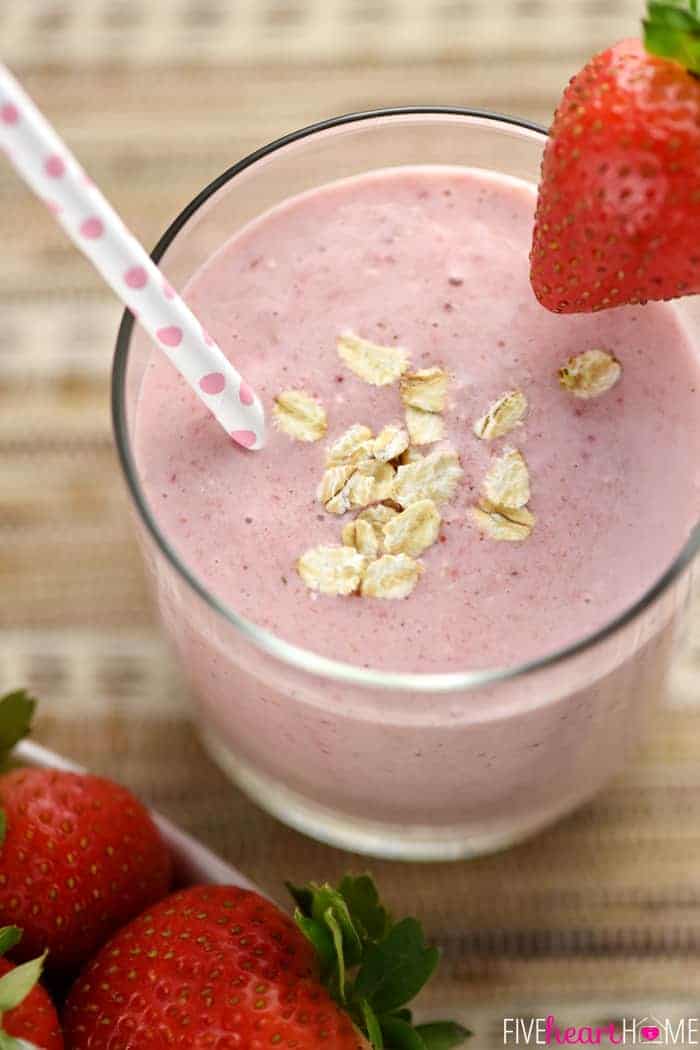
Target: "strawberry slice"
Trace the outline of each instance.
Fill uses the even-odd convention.
[[[700,293],[700,15],[697,1],[649,2],[644,41],[626,39],[593,58],[569,83],[557,110],[544,154],[531,255],[531,284],[538,299],[546,308],[559,313],[592,312],[625,304],[636,304]]]

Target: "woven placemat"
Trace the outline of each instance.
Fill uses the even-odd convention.
[[[116,776],[239,866],[271,893],[282,895],[282,878],[329,877],[368,862],[312,842],[263,814],[226,781],[205,755],[189,720],[185,688],[157,631],[133,536],[130,512],[112,447],[108,407],[108,374],[119,309],[7,167],[0,164],[0,222],[4,251],[0,296],[0,689],[26,682],[45,698],[37,738],[97,770]],[[589,52],[636,29],[638,0],[433,0],[298,0],[191,0],[38,1],[0,5],[2,53],[19,71],[138,234],[149,244],[202,185],[254,146],[302,124],[351,109],[422,102],[483,106],[547,120],[562,84]],[[446,954],[442,975],[425,1002],[453,1005],[479,1032],[475,1047],[502,1046],[502,1016],[555,1014],[571,1024],[598,1023],[623,1016],[687,1016],[700,1003],[700,720],[700,616],[694,615],[686,651],[674,670],[672,696],[643,757],[593,804],[537,839],[505,854],[470,863],[418,866],[371,863],[396,909],[419,912]]]
[[[420,62],[480,60],[568,56],[590,53],[602,44],[633,32],[641,11],[638,0],[454,0],[200,0],[40,0],[3,6],[2,19],[3,52],[8,61],[41,67],[47,63],[85,67],[220,63],[247,67],[269,63],[329,66],[344,62],[386,64],[407,59]]]

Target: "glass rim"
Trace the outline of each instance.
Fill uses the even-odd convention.
[[[279,660],[302,671],[353,685],[417,692],[446,693],[474,690],[488,685],[519,678],[563,663],[602,643],[632,622],[666,592],[692,562],[700,547],[700,523],[696,524],[679,554],[638,599],[595,631],[538,658],[510,666],[447,672],[404,672],[365,668],[328,657],[289,642],[240,615],[211,593],[182,560],[161,530],[141,488],[128,432],[125,391],[131,338],[134,327],[134,316],[125,309],[118,329],[112,372],[111,406],[113,427],[119,460],[132,501],[156,548],[174,570],[206,605],[258,648]],[[229,167],[200,191],[166,228],[150,255],[156,265],[190,219],[209,199],[238,175],[259,161],[290,145],[317,134],[346,125],[385,118],[423,116],[468,118],[532,132],[546,139],[548,131],[534,121],[485,110],[459,107],[422,105],[384,108],[349,113],[314,123],[280,137],[257,149]]]

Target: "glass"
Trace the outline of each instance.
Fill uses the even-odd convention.
[[[114,372],[113,407],[119,453],[138,515],[142,548],[166,632],[173,643],[192,688],[203,739],[215,759],[245,791],[276,816],[316,838],[360,852],[405,859],[456,858],[497,850],[535,832],[591,797],[621,766],[640,738],[650,710],[663,691],[700,534],[696,530],[677,560],[634,607],[594,635],[526,666],[444,674],[407,674],[373,671],[333,661],[287,643],[242,618],[208,592],[170,546],[144,496],[133,456],[132,437],[141,380],[153,348],[127,313],[119,331]],[[525,122],[471,111],[421,108],[352,115],[299,131],[253,154],[220,176],[189,205],[161,239],[153,256],[178,288],[243,224],[291,195],[373,168],[410,164],[466,165],[536,181],[546,132]],[[687,300],[681,309],[697,312],[697,301]]]

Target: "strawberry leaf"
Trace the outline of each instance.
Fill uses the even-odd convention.
[[[366,953],[355,983],[355,994],[370,1001],[377,1014],[382,1015],[396,1010],[414,997],[425,984],[436,968],[440,952],[425,945],[422,927],[415,919],[407,918],[396,924],[382,941],[369,947]]]
[[[42,956],[16,967],[5,974],[0,980],[0,1014],[14,1009],[22,1003],[38,982],[42,972],[46,953]]]
[[[20,942],[22,935],[22,930],[13,926],[0,927],[0,957],[11,950]]]
[[[343,938],[343,932],[340,924],[332,906],[328,906],[324,915],[324,920],[327,927],[331,932],[335,954],[337,961],[337,974],[339,995],[342,1002],[345,1002],[346,996],[345,990],[346,978],[345,958]]]
[[[391,919],[388,911],[381,903],[377,889],[372,878],[368,875],[354,876],[346,875],[339,885],[338,890],[345,901],[354,925],[370,940],[381,940],[387,933],[391,925]]]
[[[37,701],[25,690],[19,690],[0,697],[0,766],[4,765],[13,747],[24,737],[28,734]]]
[[[416,1031],[420,1036],[427,1050],[449,1050],[462,1045],[464,1041],[473,1034],[470,1030],[455,1022],[447,1021],[439,1021],[416,1026]]]
[[[685,67],[691,73],[700,74],[700,16],[697,0],[649,0],[647,8],[647,16],[643,23],[644,27],[644,44],[647,51],[661,57],[675,60]]]
[[[326,885],[315,888],[312,906],[312,917],[325,922],[333,932],[329,922],[330,916],[339,928],[342,936],[342,952],[348,965],[353,966],[362,959],[363,948],[360,936],[354,925],[346,903],[338,891]]]
[[[384,1044],[392,1050],[427,1050],[426,1046],[417,1029],[412,1027],[409,1023],[396,1016],[389,1016],[381,1018],[381,1025]]]
[[[12,1036],[1,1030],[0,1031],[0,1050],[39,1050],[36,1045],[26,1040]]]
[[[368,875],[348,876],[335,888],[327,884],[286,885],[297,904],[294,921],[314,946],[320,961],[323,982],[335,1001],[345,1008],[376,1050],[448,1050],[459,1045],[467,1031],[449,1022],[413,1028],[411,1011],[403,1006],[421,989],[436,967],[440,953],[425,944],[422,927],[415,919],[409,918],[393,925],[390,915],[382,903],[373,880]]]
[[[334,968],[336,961],[336,954],[333,937],[325,925],[303,915],[298,907],[294,915],[295,922],[302,932],[315,948],[321,967],[322,977],[326,977]]]
[[[383,1050],[384,1046],[382,1030],[376,1015],[369,1002],[364,999],[360,999],[359,1006],[364,1024],[364,1028],[369,1038],[374,1050]]]
[[[312,883],[304,887],[287,886],[298,905],[295,917],[298,926],[316,948],[321,947],[320,960],[328,983],[335,981],[341,1003],[345,1001],[345,982],[347,969],[357,965],[363,957],[363,941],[353,922],[347,905],[340,892],[327,884],[320,885]],[[327,943],[318,930],[319,925],[327,930],[331,939],[334,952],[334,963],[328,966],[326,953]],[[309,926],[308,919],[315,925]]]
[[[308,886],[297,886],[286,880],[285,885],[288,891],[297,905],[301,914],[310,917],[312,909],[313,896],[312,883]]]

